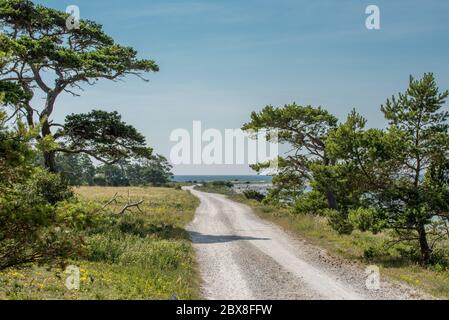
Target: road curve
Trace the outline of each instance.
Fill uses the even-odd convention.
[[[401,284],[382,281],[380,290],[367,290],[366,285],[366,273],[357,266],[330,256],[324,251],[291,236],[278,227],[257,217],[248,206],[233,201],[222,195],[201,192],[188,187],[189,191],[201,201],[194,219],[188,228],[195,250],[203,282],[202,293],[205,299],[243,300],[264,299],[270,300],[281,299],[340,299],[344,300],[365,299],[416,299],[423,298],[422,294]]]

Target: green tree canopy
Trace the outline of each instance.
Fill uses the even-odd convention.
[[[116,112],[108,112],[95,110],[86,114],[72,114],[66,117],[64,125],[54,135],[60,142],[56,151],[59,151],[72,154],[84,153],[98,160],[107,164],[113,164],[125,159],[129,159],[135,157],[150,158],[152,154],[152,149],[146,146],[145,137],[138,132],[134,127],[123,122],[120,115]]]
[[[82,89],[82,85],[92,85],[102,79],[116,81],[128,75],[135,75],[143,79],[143,74],[147,72],[155,72],[160,69],[153,60],[139,59],[135,50],[129,47],[119,45],[102,30],[102,26],[92,21],[86,20],[81,20],[78,28],[67,29],[66,24],[69,14],[35,4],[28,0],[0,0],[0,47],[1,51],[10,53],[11,58],[0,74],[1,86],[9,86],[13,85],[21,91],[14,96],[17,110],[24,114],[29,126],[34,127],[36,123],[40,123],[41,127],[38,139],[53,137],[52,127],[59,126],[52,121],[52,116],[59,96],[63,93],[78,95],[77,90]],[[44,154],[46,167],[55,172],[55,152],[47,149]],[[33,105],[33,98],[37,92],[45,97],[45,102],[43,106]],[[124,153],[118,150],[117,154],[120,158]],[[62,152],[67,151],[63,148],[58,149]],[[75,149],[72,145],[70,151]],[[107,158],[112,154],[108,153]]]
[[[320,107],[301,106],[295,103],[277,108],[270,106],[265,107],[262,111],[251,113],[251,122],[244,124],[242,129],[248,131],[255,131],[266,130],[268,135],[277,133],[279,143],[284,143],[291,147],[292,151],[279,162],[279,172],[273,181],[282,187],[288,184],[293,191],[296,189],[304,189],[304,182],[312,180],[313,176],[311,165],[316,162],[324,164],[326,166],[330,164],[330,160],[325,149],[325,140],[330,131],[336,127],[338,121],[336,117]],[[325,188],[324,192],[328,200],[329,208],[337,208],[337,202],[334,192],[329,188]],[[263,168],[263,164],[254,166],[255,169]],[[292,186],[291,182],[302,184],[297,186]]]

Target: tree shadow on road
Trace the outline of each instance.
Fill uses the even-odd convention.
[[[193,232],[189,232],[190,235],[193,243],[196,244],[203,244],[224,243],[238,241],[252,241],[256,240],[261,241],[272,240],[269,238],[261,238],[245,236],[229,235],[212,235],[204,234],[191,231]]]

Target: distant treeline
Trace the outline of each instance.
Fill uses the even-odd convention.
[[[115,164],[104,164],[95,166],[90,157],[84,154],[69,155],[65,154],[59,154],[56,159],[57,169],[68,182],[71,186],[149,186],[147,185],[159,186],[167,183],[171,181],[173,177],[171,171],[172,167],[168,162],[166,158],[160,155],[153,156],[152,158],[133,162],[125,161],[121,161]]]

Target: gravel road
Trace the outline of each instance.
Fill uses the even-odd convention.
[[[189,187],[189,191],[200,199],[201,203],[192,222],[188,228],[194,245],[203,282],[202,292],[205,299],[243,300],[262,299],[270,300],[283,299],[334,299],[348,300],[371,299],[424,299],[429,297],[404,285],[382,279],[379,290],[368,290],[365,285],[367,276],[360,266],[329,255],[323,250],[293,237],[278,227],[257,217],[248,206],[229,200],[226,196],[201,192]]]

